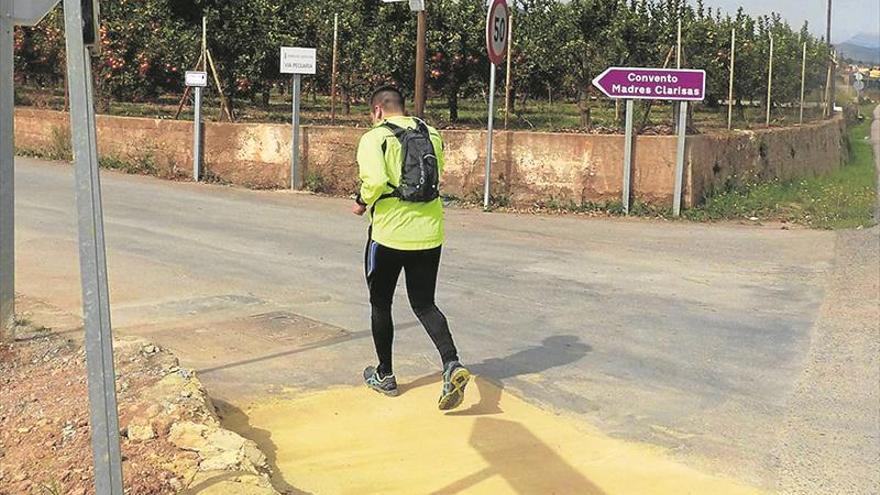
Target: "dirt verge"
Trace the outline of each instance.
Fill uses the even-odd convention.
[[[212,494],[277,495],[269,481],[269,469],[266,458],[254,443],[220,426],[216,411],[201,383],[191,370],[180,368],[177,359],[166,351],[142,339],[119,339],[115,343],[124,481],[127,493],[142,495],[173,494]],[[85,352],[81,342],[54,333],[49,329],[28,324],[18,328],[19,341],[0,345],[0,495],[62,494],[83,495],[94,491],[90,441]]]

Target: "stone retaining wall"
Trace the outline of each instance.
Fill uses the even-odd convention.
[[[620,201],[622,178],[623,137],[618,135],[595,135],[515,131],[496,134],[492,196],[520,206],[540,201],[572,203]],[[778,129],[689,136],[684,187],[684,205],[698,204],[707,193],[751,180],[788,179],[825,173],[840,167],[846,157],[845,126],[841,118],[819,123]],[[206,123],[206,167],[212,179],[252,188],[284,188],[289,183],[291,135],[288,125]],[[157,175],[167,177],[191,176],[192,122],[101,116],[97,117],[100,154],[122,160],[147,164]],[[358,140],[366,129],[313,126],[302,128],[302,162],[307,183],[326,192],[344,194],[354,192],[356,184],[355,152]],[[669,136],[639,136],[634,144],[633,193],[638,200],[658,205],[671,205],[676,147],[676,138]],[[482,189],[485,159],[485,132],[474,130],[443,131],[447,152],[447,168],[444,178],[444,193],[460,197],[478,197]],[[58,148],[69,133],[66,113],[28,109],[16,109],[16,147],[24,151],[35,151]]]

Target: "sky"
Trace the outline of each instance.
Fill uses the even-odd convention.
[[[715,7],[733,13],[740,5],[748,12],[754,14],[767,14],[771,12],[778,12],[794,27],[800,27],[805,20],[809,22],[811,33],[824,36],[826,28],[827,0],[704,0],[705,5]],[[880,37],[880,0],[832,0],[832,41],[836,43],[845,42],[858,33],[866,33]]]

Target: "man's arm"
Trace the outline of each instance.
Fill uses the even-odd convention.
[[[370,131],[361,138],[358,148],[357,155],[361,185],[359,193],[359,203],[365,206],[372,206],[385,192],[389,181],[386,170],[384,153],[382,147],[384,137],[381,133]]]

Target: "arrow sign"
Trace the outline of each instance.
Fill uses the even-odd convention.
[[[33,26],[39,23],[42,18],[46,16],[50,10],[58,4],[60,0],[13,0],[13,23],[16,25]]]
[[[628,68],[614,67],[607,69],[593,80],[593,84],[610,98],[685,101],[702,101],[705,97],[706,74],[704,70],[680,69]]]

